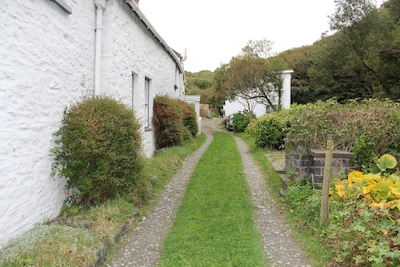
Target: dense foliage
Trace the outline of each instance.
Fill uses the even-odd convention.
[[[240,111],[234,114],[232,119],[233,131],[237,133],[242,132],[244,132],[251,120],[256,118],[254,114],[250,115],[248,111]]]
[[[260,118],[249,126],[248,133],[253,134],[256,138],[256,142],[257,146],[264,147],[268,145],[275,147],[279,147],[283,144],[289,145],[289,141],[293,139],[304,144],[308,148],[325,148],[328,134],[332,134],[335,142],[335,148],[340,150],[349,151],[354,154],[353,163],[354,167],[361,169],[368,167],[368,164],[373,163],[375,158],[386,153],[390,153],[397,156],[400,155],[400,107],[394,102],[390,100],[382,100],[370,99],[368,100],[353,100],[343,104],[338,103],[336,100],[320,101],[314,104],[300,105],[293,105],[291,109],[287,110]]]
[[[220,108],[228,98],[232,99],[238,93],[254,90],[266,91],[264,99],[266,103],[270,99],[267,84],[259,82],[279,76],[273,75],[285,69],[293,69],[291,89],[291,99],[292,103],[304,104],[326,99],[335,98],[341,103],[351,99],[387,98],[395,100],[400,99],[400,17],[399,0],[388,0],[379,8],[370,0],[335,0],[336,10],[329,17],[332,34],[323,33],[321,39],[311,45],[299,47],[284,51],[276,55],[272,54],[272,42],[266,40],[254,41],[250,40],[239,56],[233,56],[231,61],[223,64],[213,72],[209,71],[201,71],[197,73],[186,72],[187,82],[186,89],[188,94],[201,94],[201,103],[207,103]],[[271,79],[272,83],[279,85],[279,80]]]
[[[328,229],[328,242],[333,246],[336,251],[335,261],[339,263],[343,266],[399,266],[400,262],[400,240],[399,236],[400,218],[400,178],[398,169],[395,169],[397,162],[393,156],[386,154],[377,160],[375,169],[368,173],[363,173],[356,171],[349,173],[347,180],[338,180],[333,186],[331,191],[332,195],[331,204],[331,221]]]
[[[197,117],[195,112],[194,107],[183,101],[171,98],[168,96],[157,96],[154,100],[153,111],[154,111],[152,120],[155,131],[156,144],[156,148],[160,149],[165,147],[169,147],[177,145],[181,145],[184,140],[187,140],[196,135],[198,131]]]
[[[292,209],[298,226],[312,235],[317,236],[326,241],[326,250],[334,252],[330,256],[333,262],[343,266],[388,266],[400,266],[400,241],[399,237],[400,215],[400,180],[399,171],[396,167],[397,161],[392,155],[385,155],[376,160],[376,165],[365,172],[354,171],[349,173],[348,178],[343,180],[337,179],[332,179],[330,192],[331,196],[330,203],[329,225],[323,228],[319,227],[319,217],[321,198],[321,191],[312,189],[311,184],[305,180],[296,180],[286,189],[285,200]]]
[[[139,131],[140,126],[135,118],[132,110],[112,99],[107,97],[97,97],[87,99],[82,102],[74,104],[65,111],[62,126],[54,135],[59,138],[55,143],[59,144],[51,151],[54,156],[53,174],[57,174],[66,179],[68,202],[87,206],[102,202],[126,191],[132,190],[142,169],[143,163],[141,145],[141,139]]]
[[[284,132],[285,126],[280,117],[273,114],[269,114],[271,115],[266,115],[257,119],[251,127],[252,131],[249,126],[249,130],[246,129],[246,133],[247,132],[253,131],[255,138],[255,144],[259,147],[267,147],[275,149],[281,149],[284,143]]]
[[[328,133],[332,134],[335,142],[335,148],[341,150],[350,151],[354,153],[354,163],[360,167],[370,162],[373,162],[374,157],[388,153],[396,154],[399,153],[400,132],[400,108],[396,103],[389,100],[380,101],[375,99],[368,99],[370,100],[350,101],[345,104],[341,104],[333,100],[311,104],[295,106],[283,114],[287,117],[289,124],[287,138],[290,139],[294,138],[298,141],[303,142],[307,147],[320,148],[325,148]]]
[[[190,72],[186,72],[185,75],[186,76],[185,93],[188,95],[200,95],[200,100],[201,104],[209,104],[216,112],[220,113],[223,107],[226,98],[224,93],[217,86],[215,82],[215,77],[219,74],[206,70],[194,73]]]
[[[320,40],[309,46],[305,46],[288,50],[273,56],[265,57],[264,62],[264,69],[268,70],[268,66],[276,66],[278,70],[293,69],[292,79],[291,96],[292,103],[304,104],[321,100],[326,100],[334,97],[341,103],[353,98],[389,98],[395,100],[400,99],[400,21],[399,0],[388,0],[378,9],[370,0],[336,0],[336,10],[330,17],[332,35],[323,34]],[[227,71],[236,63],[232,61],[220,67],[215,73],[219,72],[219,76],[215,78],[217,84],[228,78]],[[252,69],[261,73],[251,60],[246,67],[246,62],[242,62],[243,73],[238,72],[238,75],[244,76],[247,71]],[[254,71],[249,73],[254,75]],[[261,62],[258,66],[262,66]]]

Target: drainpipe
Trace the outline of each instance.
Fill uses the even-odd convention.
[[[101,92],[101,67],[102,45],[102,28],[103,10],[105,9],[106,5],[106,0],[94,0],[94,3],[96,7],[96,26],[95,31],[96,35],[95,40],[95,68],[94,73],[95,71],[94,88],[94,92],[95,96],[99,96]]]

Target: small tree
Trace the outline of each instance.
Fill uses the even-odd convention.
[[[275,111],[279,111],[281,108],[283,83],[281,71],[276,70],[280,67],[275,62],[267,61],[266,57],[271,54],[271,42],[264,40],[262,41],[249,41],[248,45],[242,49],[242,54],[232,59],[229,64],[223,85],[227,94],[228,100],[233,100],[244,99],[244,101],[251,100],[270,106]]]

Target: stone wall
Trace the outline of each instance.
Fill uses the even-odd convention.
[[[0,67],[0,190],[0,247],[4,246],[10,239],[30,229],[35,224],[57,217],[64,199],[64,182],[56,177],[50,177],[52,159],[48,153],[54,145],[52,135],[60,126],[64,110],[69,105],[94,94],[95,36],[96,9],[93,1],[67,1],[73,13],[68,14],[52,1],[40,1],[12,0],[0,4],[0,30],[1,34],[0,51],[1,62]],[[108,0],[103,13],[103,33],[101,77],[102,95],[111,96],[133,108],[139,120],[143,122],[144,110],[144,85],[145,77],[151,79],[151,99],[158,94],[167,94],[174,98],[184,93],[183,76],[171,55],[149,29],[126,2],[122,0]],[[145,154],[151,156],[154,150],[154,131],[146,131],[142,126]]]
[[[287,142],[285,146],[285,172],[289,174],[293,174],[296,178],[300,179],[304,179],[310,176],[310,166],[311,162],[310,160],[310,156],[307,152],[307,144],[300,142],[295,142],[293,139],[291,142]]]
[[[321,188],[323,183],[323,179],[325,166],[326,149],[308,149],[308,154],[310,155],[311,165],[310,171],[314,188]],[[342,151],[335,150],[333,151],[332,166],[332,170],[331,177],[337,177],[341,175],[347,176],[350,171],[350,167],[351,159],[353,155],[352,153],[346,151]]]
[[[296,142],[292,140],[292,142],[286,144],[285,155],[285,172],[289,174],[293,174],[295,178],[299,179],[312,178],[312,183],[314,188],[322,188],[325,163],[326,149],[309,149],[306,143]],[[332,162],[332,176],[344,175],[345,177],[349,173],[351,164],[352,152],[334,150]]]

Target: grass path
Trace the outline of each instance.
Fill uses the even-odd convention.
[[[228,134],[219,132],[214,134],[214,140],[198,163],[191,177],[182,203],[172,228],[165,241],[164,249],[161,258],[160,266],[266,266],[266,259],[263,252],[259,235],[254,222],[253,206],[243,170],[242,161],[234,139]]]

